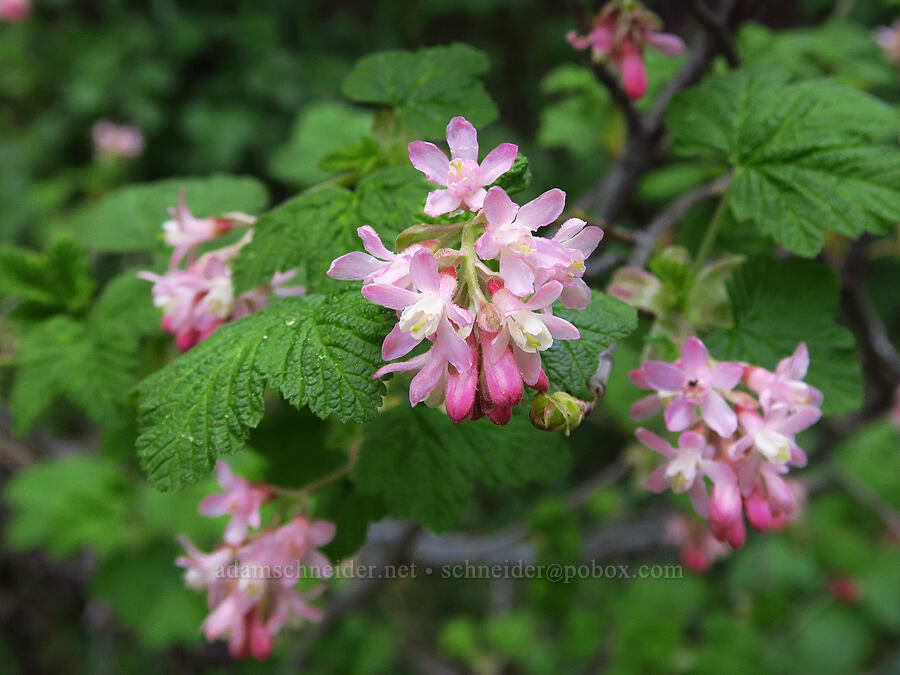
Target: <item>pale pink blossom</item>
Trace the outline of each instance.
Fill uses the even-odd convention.
[[[695,509],[700,516],[706,518],[710,517],[710,497],[703,477],[707,477],[716,485],[737,485],[737,479],[730,467],[714,459],[714,449],[701,434],[689,431],[679,435],[677,450],[662,438],[643,428],[639,428],[636,432],[638,439],[649,448],[663,455],[668,461],[656,468],[647,479],[647,488],[655,493],[670,489],[677,493],[687,492]]]
[[[749,389],[759,395],[760,402],[765,407],[781,403],[793,408],[804,406],[821,406],[823,399],[822,392],[801,380],[806,377],[809,365],[809,353],[805,343],[801,343],[792,356],[781,360],[778,364],[774,373],[760,367],[750,367],[745,377]]]
[[[428,195],[424,211],[428,215],[434,217],[456,210],[463,205],[473,212],[481,209],[486,195],[485,187],[489,186],[512,167],[518,151],[516,144],[503,143],[489,153],[479,166],[477,133],[474,127],[464,117],[455,117],[448,123],[446,135],[451,154],[450,160],[436,145],[423,141],[414,141],[408,146],[410,160],[415,168],[424,173],[428,180],[446,188],[433,191]]]
[[[530,257],[529,262],[534,267],[536,275],[535,283],[539,285],[552,280],[560,282],[564,287],[559,299],[565,307],[572,309],[586,309],[591,302],[591,291],[582,278],[586,269],[585,262],[599,244],[603,237],[603,230],[596,226],[587,226],[585,221],[572,217],[564,222],[552,239],[538,237],[534,238],[536,253]]]
[[[354,251],[339,257],[332,262],[327,273],[330,277],[340,280],[362,280],[365,284],[376,283],[394,285],[400,288],[406,288],[410,285],[409,268],[412,256],[423,247],[419,245],[413,245],[398,254],[390,251],[385,247],[376,231],[371,226],[363,226],[357,229],[357,234],[362,239],[365,252]]]
[[[817,422],[821,416],[821,411],[813,406],[804,406],[794,411],[784,404],[779,404],[764,410],[764,415],[752,410],[742,411],[739,416],[741,434],[737,441],[730,446],[729,453],[732,458],[736,458],[751,448],[757,452],[768,462],[782,465],[792,461],[795,465],[805,465],[806,456],[796,443],[794,436]]]
[[[440,274],[434,255],[425,248],[414,254],[410,263],[409,276],[413,290],[403,289],[391,284],[377,283],[366,284],[361,291],[371,302],[399,311],[399,321],[385,339],[382,348],[382,355],[385,360],[392,360],[404,356],[424,339],[439,336],[441,354],[459,370],[466,370],[472,366],[472,356],[466,342],[456,331],[453,324],[460,328],[470,327],[474,319],[467,310],[454,304],[453,299],[457,284],[456,280],[451,274]]]
[[[680,360],[673,363],[646,360],[641,368],[643,379],[649,388],[657,390],[659,397],[666,402],[665,417],[667,428],[671,431],[681,431],[688,428],[695,420],[695,411],[699,408],[703,420],[720,436],[731,437],[737,428],[737,417],[721,393],[731,391],[740,381],[744,370],[740,364],[727,362],[713,363],[704,344],[697,337],[689,337],[683,344]]]
[[[234,559],[235,551],[231,546],[223,546],[208,554],[202,553],[186,536],[175,537],[189,555],[176,558],[176,565],[185,569],[184,579],[187,586],[195,590],[201,590],[213,584],[222,577],[221,571]]]
[[[102,119],[94,124],[91,131],[95,156],[99,158],[132,158],[140,155],[144,147],[144,139],[142,131],[134,125],[118,125]]]
[[[558,256],[543,256],[537,249],[536,237],[531,234],[539,228],[555,221],[565,208],[565,193],[558,189],[549,190],[534,200],[519,208],[501,187],[492,187],[484,200],[484,212],[487,222],[486,230],[475,243],[475,251],[484,261],[499,258],[500,274],[507,289],[521,298],[534,292],[535,267],[554,267],[566,259]]]
[[[170,264],[171,268],[177,266],[188,253],[192,262],[196,250],[199,245],[217,238],[239,225],[252,225],[256,219],[249,215],[236,213],[221,217],[197,218],[190,212],[185,199],[184,189],[179,191],[177,207],[168,209],[172,219],[163,222],[164,238],[165,242],[174,249]]]
[[[336,529],[334,523],[322,520],[311,521],[301,514],[278,528],[262,533],[250,542],[240,551],[239,556],[244,560],[271,567],[289,565],[293,565],[306,576],[320,578],[328,578],[333,574],[329,559],[318,549],[326,545],[334,538]],[[292,587],[297,579],[286,575],[282,582]]]
[[[540,352],[545,351],[551,347],[554,339],[567,340],[579,340],[580,334],[577,328],[567,321],[550,313],[551,306],[564,289],[558,281],[551,281],[538,288],[530,299],[525,302],[505,288],[498,289],[492,296],[493,305],[499,313],[501,322],[500,329],[491,342],[488,360],[492,364],[510,347],[524,382],[531,387],[537,383],[542,373]]]
[[[240,545],[246,539],[248,527],[258,529],[261,524],[260,507],[273,496],[270,489],[264,486],[255,486],[241,477],[234,474],[226,462],[219,460],[216,465],[216,476],[224,493],[209,496],[200,503],[199,510],[201,514],[212,517],[230,514],[231,517],[224,534],[224,540],[231,546]]]

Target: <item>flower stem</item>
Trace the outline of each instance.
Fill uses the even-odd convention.
[[[360,440],[353,440],[348,449],[348,459],[346,463],[340,467],[299,489],[284,488],[276,486],[271,486],[275,493],[281,496],[295,499],[306,500],[312,492],[326,485],[336,481],[348,475],[354,468],[359,458]]]
[[[463,261],[461,266],[463,274],[463,280],[473,301],[483,299],[483,293],[481,288],[477,270],[475,264],[477,259],[474,249],[474,243],[476,238],[476,234],[479,228],[476,219],[463,228],[461,240],[461,250]]]
[[[725,213],[727,209],[728,199],[728,193],[726,190],[721,197],[711,222],[706,231],[696,255],[693,267],[693,272],[695,277],[699,272],[709,256],[711,252],[720,228]]]

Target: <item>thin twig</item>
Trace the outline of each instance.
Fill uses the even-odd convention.
[[[628,261],[628,265],[634,267],[641,267],[645,266],[658,242],[663,237],[696,205],[711,198],[719,196],[726,190],[732,178],[728,175],[701,186],[681,196],[669,204],[666,208],[653,218],[647,226],[636,234],[635,246]]]
[[[731,68],[738,68],[741,63],[733,37],[726,22],[722,18],[707,7],[702,0],[681,0],[687,9],[697,20],[706,31],[716,42],[719,49],[728,62]]]

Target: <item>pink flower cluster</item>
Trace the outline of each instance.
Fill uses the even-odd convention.
[[[624,3],[619,0],[612,0],[598,15],[589,34],[581,37],[572,30],[565,36],[573,48],[581,50],[591,47],[594,61],[610,60],[621,73],[625,92],[632,99],[642,98],[647,88],[647,74],[644,62],[644,49],[648,44],[668,56],[676,56],[684,50],[684,42],[677,36],[660,32],[661,22],[657,16],[633,2]]]
[[[638,440],[667,459],[649,476],[646,487],[657,493],[669,488],[678,493],[687,492],[698,515],[708,519],[710,532],[720,541],[726,541],[734,548],[742,547],[746,534],[743,513],[754,528],[763,531],[781,528],[793,517],[797,501],[795,491],[784,477],[791,466],[803,467],[807,457],[797,444],[794,436],[817,422],[821,415],[822,393],[804,382],[809,363],[807,347],[801,343],[792,356],[781,361],[774,372],[759,367],[738,363],[712,361],[704,344],[694,336],[684,341],[680,358],[673,363],[646,361],[628,375],[636,386],[656,392],[634,404],[631,413],[635,419],[644,419],[663,409],[667,430],[679,433],[675,447],[661,437],[641,427],[636,433]],[[706,480],[712,484],[711,495]]]
[[[31,0],[0,0],[0,19],[12,22],[17,22],[25,20],[31,13]]]
[[[218,217],[198,219],[188,210],[183,191],[179,195],[177,208],[169,209],[172,219],[163,223],[164,237],[167,244],[174,247],[168,270],[162,275],[147,271],[138,273],[139,277],[153,283],[153,302],[163,311],[162,329],[175,336],[178,349],[185,351],[205,339],[223,324],[243,317],[263,308],[272,294],[279,296],[301,295],[306,291],[301,287],[285,287],[297,272],[276,273],[271,282],[235,297],[231,277],[231,262],[252,237],[251,229],[236,243],[196,256],[199,245],[215,240],[238,226],[252,226],[255,218],[241,213],[231,213]],[[184,267],[179,265],[186,260]]]
[[[475,213],[469,222],[446,226],[461,239],[460,249],[443,247],[437,240],[420,241],[397,253],[387,249],[371,226],[357,229],[366,252],[351,252],[334,260],[327,274],[335,279],[363,281],[362,293],[370,301],[397,311],[398,321],[383,343],[382,356],[389,363],[375,374],[376,378],[392,372],[415,372],[409,391],[410,404],[444,405],[450,418],[457,422],[487,415],[495,424],[506,424],[523,396],[524,385],[545,392],[549,384],[541,364],[541,353],[551,347],[554,339],[573,340],[580,336],[574,325],[554,315],[551,307],[558,298],[568,308],[585,309],[592,296],[582,278],[586,259],[602,239],[602,230],[575,218],[565,221],[552,238],[537,237],[534,231],[555,222],[565,207],[565,193],[555,188],[523,206],[516,205],[502,188],[489,185],[512,166],[518,150],[513,144],[502,144],[478,164],[477,130],[461,116],[448,123],[447,138],[452,160],[434,145],[418,141],[409,144],[410,161],[432,181],[446,187],[429,193],[424,211],[432,216],[462,209]],[[421,345],[428,348],[406,361],[396,361]]]
[[[208,640],[227,639],[230,653],[234,658],[244,658],[250,655],[260,660],[266,659],[272,651],[274,636],[288,623],[304,619],[314,622],[321,621],[322,611],[308,602],[321,591],[321,587],[300,595],[295,586],[300,577],[327,577],[331,572],[329,561],[318,549],[331,541],[335,533],[335,525],[326,521],[311,521],[301,514],[277,527],[259,530],[261,523],[260,506],[275,495],[269,486],[251,483],[233,474],[227,464],[220,461],[215,468],[223,493],[210,496],[201,503],[200,512],[208,516],[230,515],[223,544],[210,553],[202,553],[186,537],[179,538],[188,555],[176,559],[176,564],[185,569],[185,583],[192,588],[207,591],[209,613],[202,626]]]
[[[91,129],[95,157],[102,159],[108,158],[113,159],[119,159],[132,158],[140,155],[144,147],[144,139],[142,131],[138,127],[131,125],[117,125],[108,121],[102,120],[95,123]]]

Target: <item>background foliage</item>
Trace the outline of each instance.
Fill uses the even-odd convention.
[[[294,672],[479,672],[891,672],[900,666],[900,576],[897,572],[900,434],[885,416],[898,375],[885,368],[867,326],[883,325],[888,348],[900,345],[898,76],[869,35],[873,26],[892,22],[900,4],[873,0],[762,2],[734,37],[743,66],[730,73],[725,58],[711,60],[708,78],[675,96],[664,119],[671,143],[634,178],[634,198],[617,213],[590,271],[597,294],[590,310],[572,315],[585,337],[544,356],[552,383],[583,397],[596,353],[619,340],[606,397],[572,437],[537,432],[521,417],[502,430],[483,421],[459,426],[428,410],[407,408],[401,381],[372,382],[387,314],[321,274],[332,258],[357,246],[356,226],[371,223],[387,241],[421,218],[426,183],[405,164],[406,140],[439,137],[448,118],[462,113],[479,126],[482,148],[512,139],[528,158],[532,180],[516,199],[527,200],[556,185],[568,192],[570,208],[594,209],[592,187],[629,150],[626,121],[584,60],[562,38],[576,21],[559,3],[528,0],[265,2],[39,0],[27,23],[0,25],[0,181],[0,455],[4,497],[0,669],[39,672]],[[722,294],[728,303],[725,322],[701,322],[713,355],[771,366],[805,339],[812,355],[810,381],[825,392],[826,423],[810,433],[809,504],[802,522],[781,534],[757,536],[705,576],[671,579],[489,580],[427,578],[334,584],[334,613],[324,625],[281,638],[269,664],[231,664],[222,646],[202,642],[203,600],[185,587],[174,564],[177,532],[208,546],[222,526],[197,514],[195,505],[215,488],[208,472],[216,456],[229,453],[236,471],[283,485],[304,485],[344,464],[348,446],[360,449],[352,479],[327,486],[310,505],[316,514],[337,521],[339,536],[326,551],[336,559],[352,555],[369,535],[368,555],[432,565],[522,557],[540,564],[678,562],[662,528],[673,504],[643,490],[651,454],[632,447],[629,406],[641,394],[626,381],[646,342],[664,352],[673,345],[600,289],[630,253],[629,236],[678,196],[723,175],[732,175],[715,253],[741,254]],[[217,334],[177,360],[136,270],[166,266],[159,227],[181,186],[197,216],[239,209],[261,215],[256,236],[235,263],[237,291],[253,288],[277,270],[296,266],[311,295],[283,301]],[[145,153],[130,162],[99,161],[91,155],[90,126],[99,118],[138,124],[147,136]],[[687,263],[657,257],[650,263],[675,309],[687,302],[694,278]],[[713,210],[707,201],[693,205],[665,242],[697,251]],[[648,55],[651,89],[638,108],[648,113],[685,60]],[[648,3],[691,44],[703,33],[684,3]],[[440,539],[402,523],[403,516],[446,536]]]

